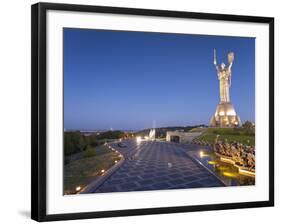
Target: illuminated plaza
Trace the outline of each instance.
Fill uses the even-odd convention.
[[[255,185],[255,58],[252,54],[255,49],[255,38],[237,38],[221,36],[187,35],[133,32],[126,32],[91,30],[82,30],[67,28],[64,32],[65,41],[64,110],[64,194],[71,194],[141,191]],[[78,48],[73,52],[73,45]],[[77,57],[85,59],[77,61]]]
[[[223,182],[216,177],[195,161],[188,154],[188,152],[194,150],[199,152],[201,147],[189,144],[180,144],[157,141],[142,141],[138,142],[133,140],[128,140],[123,142],[128,146],[124,148],[118,147],[118,143],[111,144],[112,147],[117,149],[124,156],[125,160],[121,167],[105,178],[99,185],[95,185],[88,193],[101,192],[117,192],[136,191],[153,190],[176,189],[204,187],[215,187],[224,186]]]

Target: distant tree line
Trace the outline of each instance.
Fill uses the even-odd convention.
[[[103,132],[98,135],[97,136],[98,140],[111,139],[117,139],[121,138],[125,136],[125,133],[121,131],[106,131],[108,132]]]
[[[95,134],[87,136],[83,135],[81,132],[77,131],[73,132],[65,132],[64,135],[64,154],[68,156],[69,155],[87,150],[87,146],[95,147],[99,145],[99,144],[103,144],[107,139],[116,139],[124,137],[124,132],[120,131],[109,131],[100,133],[99,135]]]
[[[156,130],[156,138],[166,137],[166,132],[169,131],[176,131],[181,130],[185,132],[187,132],[191,130],[192,129],[200,127],[207,127],[206,125],[202,124],[201,125],[187,126],[179,126],[161,127],[155,128]],[[138,131],[136,134],[140,136],[143,136],[148,135],[151,129],[143,129],[145,130]]]

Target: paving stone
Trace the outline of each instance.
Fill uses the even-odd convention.
[[[195,176],[187,176],[189,177],[184,177],[184,179],[188,182],[192,182],[199,179]]]
[[[175,178],[178,178],[182,176],[178,173],[176,172],[173,173],[168,175],[169,177],[177,179]]]
[[[115,192],[119,190],[115,187],[113,186],[106,186],[104,187],[103,187],[97,190],[99,191],[96,191],[102,193],[109,192]]]
[[[198,182],[194,182],[190,183],[186,186],[189,186],[191,188],[204,187],[204,185]]]
[[[154,179],[149,179],[151,180],[142,180],[137,183],[141,186],[145,186],[152,185],[155,183]]]
[[[139,176],[143,179],[148,179],[155,178],[155,175],[151,174],[147,174],[143,175],[141,175]]]
[[[158,183],[151,186],[152,188],[156,190],[157,189],[167,189],[172,185],[167,184],[169,183],[164,182],[162,183]]]
[[[171,185],[177,185],[186,183],[187,181],[183,179],[174,179],[169,182]]]
[[[159,182],[166,181],[172,179],[168,176],[159,176],[161,177],[157,177],[153,179],[154,181]]]
[[[169,172],[157,172],[156,171],[155,176],[164,176],[169,174]]]
[[[213,178],[207,178],[203,179],[200,179],[200,183],[207,185],[212,184],[214,183],[214,181]],[[217,181],[215,182],[215,183],[219,182]]]
[[[185,189],[188,187],[185,185],[174,185],[170,187],[168,188],[170,189]]]
[[[135,141],[126,141],[127,148],[117,148],[124,156],[126,158],[124,164],[107,179],[105,181],[95,192],[122,192],[131,191],[173,189],[178,189],[200,187],[222,186],[222,184],[202,167],[197,164],[187,156],[185,150],[197,150],[193,145],[187,145],[162,142],[142,142],[138,147]],[[133,156],[133,160],[127,159]]]
[[[131,177],[134,176],[138,176],[142,174],[141,172],[128,172],[130,173],[126,173]]]
[[[126,182],[137,182],[141,180],[142,179],[137,176],[134,177],[132,177],[126,178]]]
[[[210,173],[200,173],[195,175],[197,176],[195,177],[201,178],[205,178],[210,176]]]
[[[103,184],[110,185],[118,185],[122,183],[123,183],[124,179],[111,179],[107,181]]]
[[[134,183],[126,183],[119,186],[125,190],[128,190],[134,188],[136,188],[138,186]]]
[[[136,188],[135,191],[143,191],[152,190],[154,189],[150,186],[141,186],[143,187]]]
[[[187,172],[183,172],[183,175],[188,176],[192,175],[193,173],[189,171],[185,171]]]
[[[127,174],[118,172],[117,174],[112,175],[112,178],[117,179],[123,179],[128,178],[128,175]]]

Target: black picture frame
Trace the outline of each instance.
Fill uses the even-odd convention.
[[[43,3],[32,4],[31,22],[32,28],[31,32],[32,40],[31,57],[32,61],[31,68],[32,81],[31,85],[32,105],[31,104],[32,135],[31,176],[32,174],[31,191],[32,198],[31,203],[31,218],[38,221],[46,221],[78,219],[125,216],[153,214],[170,213],[199,211],[214,210],[261,207],[274,206],[274,18],[233,15],[188,12],[178,11],[170,11],[130,8],[108,7],[83,5]],[[46,130],[47,125],[46,120],[46,40],[46,12],[49,10],[59,10],[81,12],[95,12],[132,15],[172,17],[179,18],[187,18],[211,20],[224,21],[249,22],[269,24],[269,107],[269,165],[269,201],[263,201],[204,205],[169,207],[107,211],[78,213],[47,215],[46,210]]]

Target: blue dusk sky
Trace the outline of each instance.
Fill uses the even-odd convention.
[[[242,122],[249,120],[254,122],[255,118],[255,38],[247,38],[180,34],[115,31],[65,28],[64,33],[64,125],[65,129],[92,130],[137,130],[151,127],[154,119],[157,127],[172,126],[183,126],[201,124],[208,124],[219,102],[219,83],[213,61],[213,49],[216,48],[217,56],[217,62],[227,64],[227,53],[232,50],[235,55],[232,71],[232,85],[230,91],[230,97],[238,115],[240,115]]]

